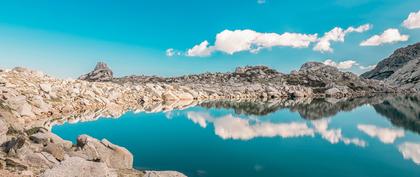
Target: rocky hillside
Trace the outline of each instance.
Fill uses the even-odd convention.
[[[378,63],[374,69],[363,74],[360,76],[362,77],[370,79],[384,80],[388,84],[397,86],[403,89],[412,89],[415,91],[420,91],[420,42],[403,48],[397,49],[392,55]]]
[[[386,58],[379,62],[373,70],[367,72],[362,74],[361,77],[369,79],[372,79],[383,80],[389,77],[393,74],[399,69],[406,65],[409,61],[414,60],[420,58],[420,43],[415,43],[417,44],[410,45],[406,47],[397,49],[392,55],[387,58]]]
[[[297,97],[308,96],[312,95],[317,96],[345,97],[352,96],[361,96],[373,93],[389,93],[403,91],[391,86],[382,81],[361,78],[350,72],[343,72],[334,67],[325,65],[319,62],[310,62],[303,64],[299,71],[294,71],[290,74],[284,74],[265,66],[249,66],[236,68],[234,72],[220,73],[208,73],[188,75],[177,77],[135,76],[129,76],[118,78],[114,78],[108,81],[120,84],[145,84],[149,83],[176,84],[196,89],[209,91],[223,97],[231,98],[242,93],[252,93],[254,97],[267,98],[290,97],[290,96]],[[90,81],[103,81],[101,80],[83,79]]]

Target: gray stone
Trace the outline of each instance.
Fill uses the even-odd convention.
[[[43,177],[97,177],[117,177],[117,175],[115,171],[111,169],[109,169],[105,163],[88,161],[79,157],[69,157],[60,163],[56,165],[52,168],[47,170],[40,176]]]
[[[77,139],[77,145],[80,149],[77,154],[90,160],[105,162],[109,167],[119,169],[128,169],[132,168],[133,162],[133,155],[126,149],[122,147],[115,145],[104,139],[104,140],[100,141],[87,135],[80,135]]]

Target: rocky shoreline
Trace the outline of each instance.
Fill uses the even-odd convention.
[[[76,80],[61,80],[46,75],[40,72],[18,67],[10,70],[0,70],[0,90],[2,94],[0,98],[0,176],[149,176],[185,176],[177,172],[138,171],[132,168],[133,162],[133,155],[126,149],[113,144],[105,139],[98,140],[86,135],[79,135],[76,145],[64,140],[50,132],[51,127],[56,124],[89,120],[94,120],[100,117],[118,117],[127,111],[150,112],[166,111],[196,105],[204,101],[215,100],[280,100],[291,104],[311,98],[326,97],[336,98],[365,96],[383,93],[408,93],[414,91],[409,89],[403,90],[382,81],[361,78],[351,72],[341,72],[336,68],[315,62],[304,63],[300,69],[289,74],[283,74],[264,66],[246,67],[237,68],[233,73],[209,73],[168,78],[145,76],[131,76],[119,78],[114,78],[113,73],[105,63],[99,63],[92,72],[82,76]]]

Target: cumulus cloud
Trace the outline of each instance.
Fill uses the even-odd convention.
[[[394,142],[396,139],[404,136],[404,131],[399,129],[383,128],[372,125],[361,124],[356,127],[359,129],[359,130],[365,133],[371,137],[376,137],[382,142],[386,144],[390,144]]]
[[[398,146],[399,151],[401,152],[405,160],[406,159],[410,159],[415,163],[418,165],[420,165],[420,143],[406,142]]]
[[[331,47],[331,42],[344,42],[345,38],[345,37],[348,33],[352,33],[355,32],[360,33],[368,30],[372,28],[372,25],[368,24],[365,24],[355,28],[351,26],[346,29],[340,28],[341,27],[336,27],[331,30],[327,32],[320,38],[319,38],[317,43],[314,47],[313,50],[323,52],[333,52],[333,50]]]
[[[337,62],[331,59],[328,59],[323,62],[326,65],[332,66],[337,68],[341,70],[347,70],[353,68],[353,67],[358,66],[359,69],[364,70],[368,70],[372,69],[377,66],[376,65],[372,65],[366,66],[361,65],[361,64],[354,60],[348,60]]]
[[[258,53],[260,50],[275,47],[308,48],[312,42],[317,44],[312,48],[316,51],[325,52],[332,52],[331,42],[344,42],[345,36],[349,33],[353,33],[355,32],[360,33],[371,29],[372,25],[367,24],[356,27],[349,27],[346,29],[336,27],[330,31],[325,33],[323,37],[318,38],[318,34],[306,34],[286,32],[281,34],[275,33],[262,33],[250,29],[238,30],[224,30],[216,35],[214,45],[210,45],[208,41],[206,40],[194,46],[190,49],[188,49],[185,55],[192,57],[201,57],[210,56],[213,52],[217,51],[232,55],[234,53],[246,51],[253,53]]]
[[[231,55],[238,52],[247,51],[254,53],[258,53],[262,49],[280,46],[283,46],[297,48],[301,48],[308,47],[311,42],[315,42],[317,39],[317,34],[309,34],[289,33],[287,32],[282,34],[272,33],[261,33],[248,29],[243,30],[225,30],[217,34],[214,47],[209,45],[208,41],[205,41],[200,44],[196,45],[192,48],[187,50],[187,56],[200,56],[202,57],[211,55],[213,51],[218,51],[226,53]]]
[[[323,62],[326,66],[327,65],[335,67],[339,69],[349,69],[353,67],[354,65],[358,65],[358,63],[356,61],[352,60],[348,60],[340,62],[338,62],[338,63],[330,59],[328,59]]]
[[[415,29],[420,28],[420,9],[418,12],[414,12],[410,13],[408,17],[403,22],[403,26],[409,29]]]
[[[310,43],[316,41],[317,37],[317,34],[309,35],[308,34],[290,33],[287,32],[282,34],[272,33],[261,33],[251,30],[235,30],[233,31],[229,30],[225,30],[218,34],[216,36],[215,48],[219,51],[224,52],[228,54],[233,54],[237,52],[246,51],[250,51],[255,53],[264,48],[269,48],[277,46],[284,46],[297,48],[308,47]]]
[[[169,57],[182,55],[182,53],[173,49],[174,48],[170,48],[166,50],[166,56],[168,56]]]
[[[397,29],[392,28],[385,30],[382,34],[378,35],[375,35],[365,40],[360,43],[361,46],[378,46],[383,44],[400,42],[403,41],[407,41],[409,38],[409,36],[400,34],[399,30]]]
[[[209,56],[213,52],[214,48],[215,47],[209,46],[209,44],[207,40],[199,44],[194,46],[194,47],[188,50],[186,55],[188,56],[195,57],[195,56],[202,57]]]
[[[362,70],[371,70],[375,68],[377,66],[375,65],[370,65],[366,66],[360,66],[358,67]]]

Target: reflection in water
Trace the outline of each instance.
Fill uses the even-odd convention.
[[[420,163],[420,107],[419,96],[378,96],[378,97],[343,99],[311,99],[259,101],[241,101],[193,102],[166,103],[162,105],[143,105],[137,109],[139,114],[128,113],[117,120],[103,119],[89,123],[90,118],[73,125],[56,126],[54,131],[61,136],[68,135],[65,139],[74,140],[80,134],[90,134],[100,139],[105,138],[129,149],[135,156],[135,165],[140,168],[163,169],[171,169],[180,171],[192,176],[280,176],[279,171],[285,172],[283,176],[292,176],[301,170],[302,162],[310,172],[299,176],[341,176],[336,174],[346,174],[350,176],[418,176]],[[143,112],[154,112],[147,115]]]
[[[420,143],[406,142],[398,146],[399,149],[405,159],[410,159],[415,163],[418,165],[420,165]]]
[[[282,109],[288,109],[294,112],[298,112],[302,118],[312,120],[332,117],[338,113],[343,111],[347,112],[364,105],[372,105],[378,113],[384,116],[390,120],[392,124],[415,132],[420,133],[420,95],[396,96],[383,95],[383,96],[366,97],[346,99],[333,99],[335,98],[317,99],[289,100],[284,100],[269,102],[246,102],[224,101],[205,102],[200,104],[200,106],[208,108],[226,108],[233,109],[237,115],[238,114],[261,116],[270,114]]]
[[[198,124],[204,128],[207,126],[207,123],[214,123],[215,134],[224,139],[233,139],[248,140],[257,137],[273,137],[277,136],[285,138],[291,137],[308,136],[314,136],[314,130],[308,127],[306,123],[302,122],[282,123],[259,122],[258,120],[249,119],[245,119],[238,117],[236,117],[231,114],[219,117],[213,117],[207,113],[201,112],[194,112],[190,111],[192,112],[187,112],[187,118]]]
[[[206,128],[208,123],[213,123],[215,134],[224,139],[232,139],[247,140],[259,137],[276,137],[276,136],[284,138],[307,136],[315,137],[315,134],[319,134],[326,140],[332,144],[337,144],[338,142],[342,142],[346,144],[352,144],[363,147],[366,145],[365,141],[357,138],[348,138],[343,136],[341,129],[329,129],[329,119],[316,120],[312,121],[312,127],[309,127],[307,123],[305,122],[276,123],[259,121],[258,119],[237,117],[230,114],[218,117],[214,117],[205,112],[197,112],[191,111],[187,113],[187,118],[204,128]]]
[[[204,128],[210,123],[214,123],[215,134],[224,139],[232,139],[247,140],[258,137],[274,137],[276,136],[285,138],[306,136],[313,137],[318,133],[324,139],[333,144],[340,142],[347,144],[353,144],[360,147],[364,147],[368,144],[363,140],[359,138],[350,138],[343,136],[341,128],[328,129],[331,117],[342,111],[350,111],[363,105],[372,105],[376,112],[386,117],[394,125],[420,134],[420,95],[411,95],[409,96],[381,96],[336,100],[338,99],[320,99],[270,102],[245,102],[223,101],[209,102],[201,103],[200,106],[208,108],[220,108],[233,109],[236,114],[251,116],[248,118],[242,118],[230,114],[218,117],[213,117],[209,114],[204,112],[187,112],[187,118]],[[404,130],[396,128],[387,128],[369,124],[357,124],[358,130],[373,138],[378,138],[383,144],[393,144],[397,139],[405,136]],[[312,121],[307,122],[303,121],[287,123],[281,123],[263,122],[253,116],[261,116],[276,112],[282,109],[288,109],[294,112],[298,112],[301,117]],[[405,142],[397,146],[405,159],[411,159],[415,164],[420,164],[420,143],[410,142]]]
[[[420,95],[415,96],[402,96],[389,98],[383,101],[382,103],[373,105],[374,109],[380,114],[384,116],[389,119],[391,123],[399,127],[403,127],[404,129],[408,129],[415,132],[420,133]]]
[[[394,142],[397,138],[405,136],[404,135],[404,131],[399,129],[384,128],[378,127],[374,125],[369,125],[361,124],[357,126],[357,128],[371,137],[375,137],[379,138],[380,141],[386,144],[389,144],[394,143]]]

